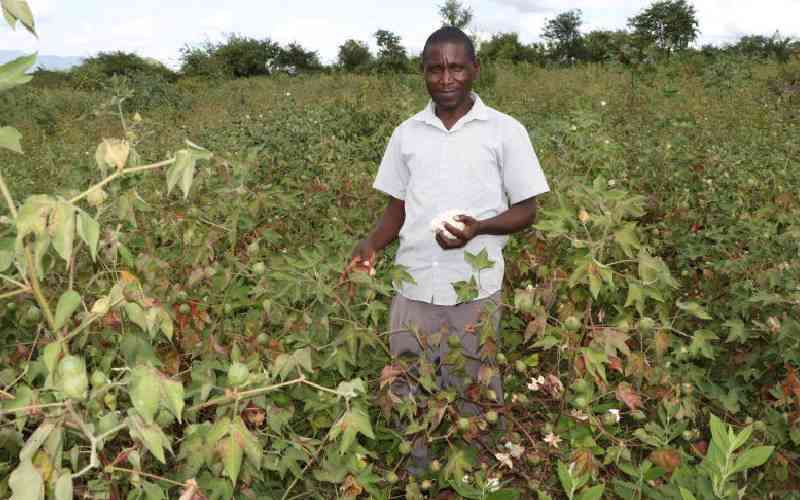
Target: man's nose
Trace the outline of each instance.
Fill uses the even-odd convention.
[[[447,84],[451,82],[453,80],[452,75],[448,68],[445,68],[442,73],[441,80],[442,84]]]

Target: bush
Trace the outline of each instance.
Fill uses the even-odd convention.
[[[231,34],[226,41],[218,43],[208,42],[196,47],[186,46],[181,52],[181,71],[184,75],[191,76],[234,78],[250,77],[269,74],[267,62],[280,56],[281,50],[279,45],[267,38],[261,40],[236,34]]]

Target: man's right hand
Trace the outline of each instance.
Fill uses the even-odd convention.
[[[369,238],[366,238],[358,243],[352,254],[350,261],[345,270],[344,274],[346,275],[354,271],[362,271],[367,272],[371,275],[375,274],[374,266],[377,252]]]

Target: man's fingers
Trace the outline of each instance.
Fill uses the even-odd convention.
[[[466,244],[465,240],[460,238],[456,239],[449,238],[445,236],[443,231],[438,231],[436,234],[437,241],[442,248],[446,250],[449,249],[461,248]]]
[[[451,234],[457,238],[457,239],[466,241],[468,239],[464,232],[446,222],[444,223],[445,227]]]

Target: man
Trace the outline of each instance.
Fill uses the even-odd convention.
[[[474,380],[481,365],[479,338],[474,329],[487,305],[499,304],[504,267],[502,249],[509,235],[529,227],[535,219],[536,209],[535,197],[549,190],[526,130],[518,121],[485,105],[471,89],[480,69],[471,40],[458,28],[444,27],[433,33],[426,42],[422,56],[422,70],[431,101],[425,109],[396,128],[390,140],[373,186],[389,196],[389,203],[373,230],[355,249],[348,270],[356,268],[372,270],[377,253],[399,236],[400,240],[396,263],[406,268],[416,283],[403,283],[393,301],[390,312],[390,352],[395,358],[423,356],[436,366],[440,388],[453,387],[463,392],[463,375],[459,376],[443,362],[451,346],[446,337],[457,336],[466,359],[465,373]],[[431,221],[444,212],[458,209],[461,228],[448,223],[434,234],[430,230]],[[474,276],[477,287],[477,299],[460,303],[454,283],[470,281]],[[476,273],[465,257],[465,252],[477,254],[485,249],[494,266]],[[424,443],[418,441],[413,454],[418,464],[427,459]],[[413,384],[391,386],[400,397],[418,390]],[[499,377],[494,377],[491,386],[500,400],[502,396]],[[427,342],[430,335],[445,332],[441,342]],[[490,319],[497,327],[500,312]]]

